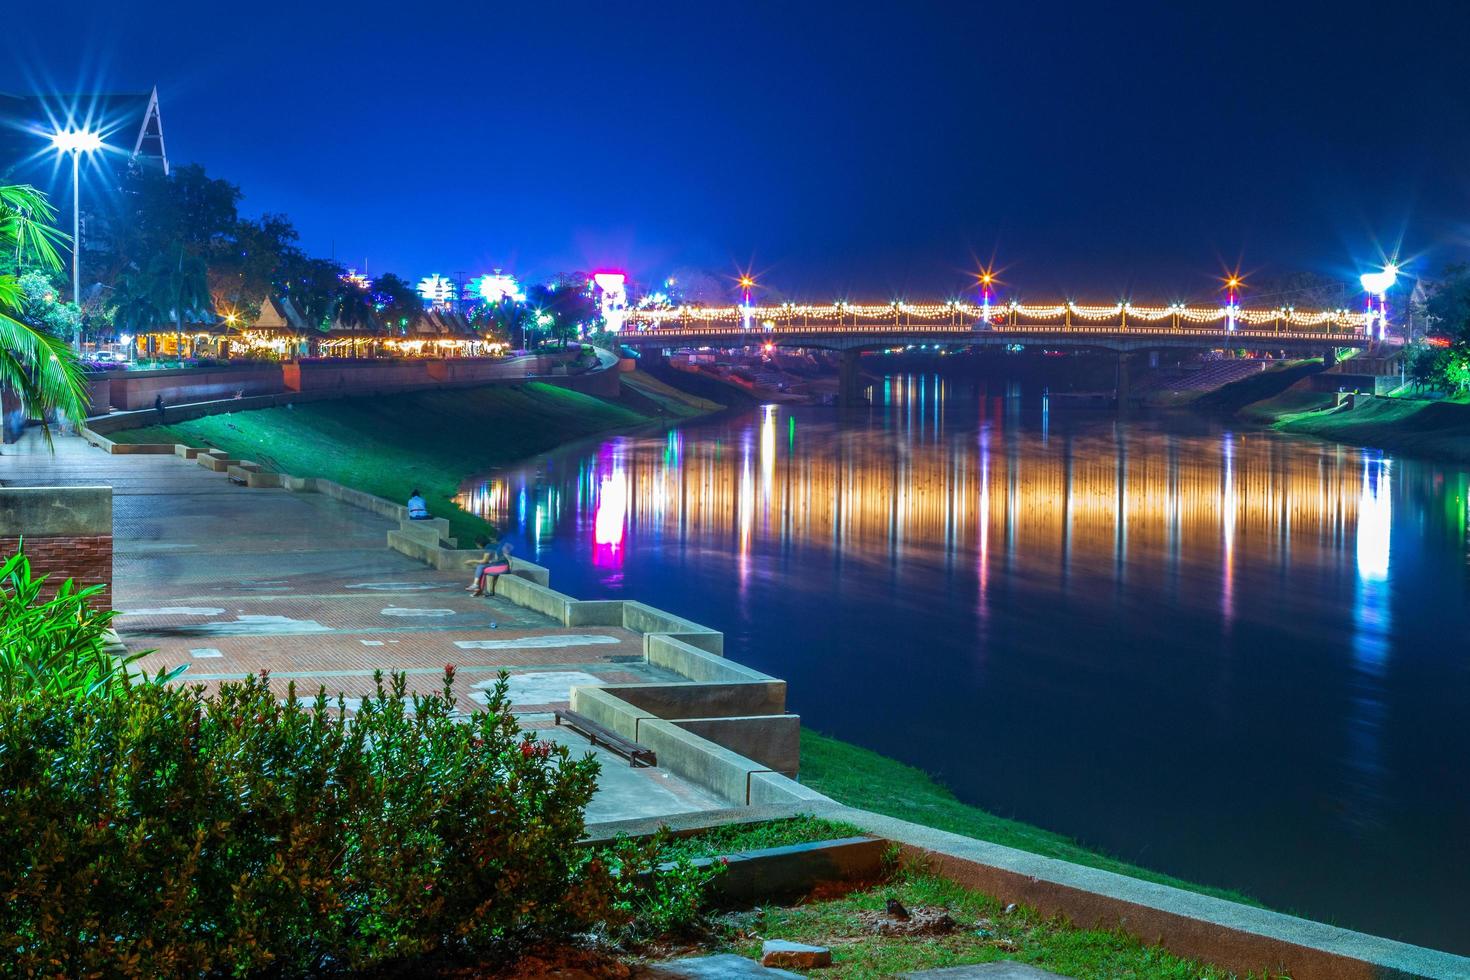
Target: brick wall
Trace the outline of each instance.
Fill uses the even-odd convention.
[[[87,536],[25,537],[24,545],[34,576],[50,575],[48,595],[67,578],[74,578],[79,586],[103,584],[107,587],[94,601],[95,608],[110,609],[112,601],[111,585],[113,572],[113,538],[109,535]],[[0,537],[0,555],[9,556],[18,549],[21,539],[14,537]]]

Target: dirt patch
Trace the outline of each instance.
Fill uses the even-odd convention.
[[[864,933],[886,936],[932,936],[949,934],[961,927],[945,908],[927,906],[903,910],[904,915],[888,911],[859,911],[855,917]]]

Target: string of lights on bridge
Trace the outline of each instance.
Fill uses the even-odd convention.
[[[1038,305],[1018,303],[976,304],[971,302],[855,304],[840,301],[825,305],[783,303],[769,306],[736,305],[719,307],[685,306],[628,310],[627,323],[642,330],[691,321],[710,323],[755,322],[781,324],[811,320],[841,321],[849,319],[879,321],[899,317],[937,321],[955,319],[990,321],[1013,318],[1041,321],[1075,319],[1098,322],[1121,319],[1154,322],[1176,319],[1197,325],[1221,322],[1260,325],[1279,323],[1294,326],[1336,326],[1362,329],[1370,324],[1374,314],[1345,310],[1298,310],[1291,306],[1272,309],[1245,309],[1238,306],[1188,306],[1184,304],[1146,306],[1123,302],[1107,305],[1085,305],[1069,302]]]

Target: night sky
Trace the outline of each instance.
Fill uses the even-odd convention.
[[[246,213],[286,212],[312,252],[409,276],[504,267],[528,278],[573,268],[622,267],[645,283],[688,265],[731,274],[748,267],[793,298],[875,300],[951,295],[978,264],[994,262],[1010,290],[1030,299],[1200,298],[1212,295],[1216,276],[1234,266],[1261,279],[1302,269],[1350,278],[1395,248],[1426,274],[1459,255],[1470,234],[1470,109],[1464,60],[1470,48],[1470,12],[1461,4],[954,4],[755,3],[295,4],[111,3],[34,6],[10,29],[0,91],[159,88],[169,156],[241,185]]]

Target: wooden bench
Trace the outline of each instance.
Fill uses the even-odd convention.
[[[594,747],[601,746],[628,760],[633,767],[654,767],[658,764],[654,751],[641,746],[582,714],[566,709],[556,709],[554,713],[556,725],[565,724],[568,728],[585,736]]]

